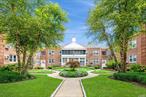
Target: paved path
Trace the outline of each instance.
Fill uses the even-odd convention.
[[[81,87],[80,80],[83,79],[97,76],[97,74],[90,73],[92,72],[90,71],[88,72],[88,76],[84,77],[76,78],[66,78],[59,76],[59,71],[54,71],[56,72],[52,74],[48,74],[48,76],[56,78],[62,79],[65,81],[63,83],[55,95],[55,97],[84,97],[83,94],[82,88]]]

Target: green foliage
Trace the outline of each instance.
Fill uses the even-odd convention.
[[[34,69],[45,69],[43,67],[39,66],[35,66]]]
[[[145,6],[145,0],[119,0],[117,3],[117,0],[98,0],[100,1],[96,4],[95,8],[92,9],[89,16],[88,23],[89,27],[90,27],[89,31],[90,33],[88,34],[92,36],[94,41],[97,39],[99,40],[97,41],[105,41],[108,45],[111,51],[111,53],[115,61],[117,60],[114,52],[117,51],[121,52],[119,54],[121,58],[120,59],[120,60],[122,64],[122,71],[125,72],[126,70],[126,64],[128,44],[129,39],[136,33],[140,32],[141,29],[138,29],[141,27],[141,23],[140,21],[145,19],[142,19],[142,14],[143,8],[140,6]],[[106,32],[109,31],[111,32]]]
[[[48,69],[53,69],[53,66],[48,66]]]
[[[100,69],[100,66],[98,65],[93,67],[96,69]]]
[[[6,71],[4,70],[9,71],[13,71],[17,72],[18,70],[18,65],[16,64],[7,64],[6,66],[0,67],[1,72],[2,71]]]
[[[117,66],[121,67],[121,64],[118,62],[117,64],[114,60],[111,60],[107,61],[106,65],[108,69],[112,69],[117,70]]]
[[[146,66],[143,66],[139,64],[130,64],[130,71],[135,72],[144,72],[146,70]]]
[[[81,77],[89,75],[88,74],[86,71],[82,70],[74,70],[66,69],[62,71],[58,74],[61,76],[66,77]]]
[[[18,61],[19,73],[23,73],[27,72],[29,65],[32,65],[32,57],[35,52],[40,48],[44,47],[57,46],[58,43],[63,40],[64,35],[63,31],[65,30],[64,23],[67,22],[66,14],[61,8],[58,4],[49,2],[46,1],[48,0],[12,0],[5,0],[0,2],[1,4],[0,9],[0,21],[2,22],[0,26],[0,32],[3,32],[8,43],[12,43],[14,46],[16,50]],[[22,55],[23,58],[19,57]]]
[[[11,71],[5,70],[0,70],[0,83],[6,83],[13,82],[20,81],[28,79],[32,79],[33,77],[34,76],[28,75],[24,76],[19,74],[19,73]]]
[[[137,82],[142,84],[146,84],[146,73],[132,72],[129,72],[125,73],[115,73],[113,76],[114,78],[119,80],[126,81],[130,81]]]

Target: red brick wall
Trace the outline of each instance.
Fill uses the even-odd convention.
[[[136,39],[137,44],[135,45],[137,45],[136,48],[130,49],[129,49],[127,54],[128,56],[127,55],[127,60],[129,63],[129,59],[128,59],[131,54],[132,56],[132,54],[137,56],[137,63],[139,64],[146,65],[146,34],[140,34],[135,36],[134,35],[133,39]]]
[[[0,35],[0,66],[4,65],[4,44],[3,35]]]

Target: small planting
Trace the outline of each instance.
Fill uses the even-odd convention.
[[[71,70],[68,69],[66,69],[62,71],[58,74],[61,76],[66,77],[80,77],[87,76],[89,74],[85,71],[81,70],[75,70],[69,69]]]

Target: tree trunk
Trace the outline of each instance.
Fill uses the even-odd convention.
[[[109,37],[106,32],[104,32],[106,41],[107,41],[107,43],[111,52],[111,54],[116,64],[117,63],[118,64],[118,62],[115,52],[111,43],[109,39]],[[120,73],[121,70],[119,66],[120,65],[115,65],[117,66],[117,69]]]
[[[28,66],[32,65],[32,62],[33,52],[31,52],[28,57],[27,62],[24,67],[22,71],[23,76],[24,75],[27,75],[28,74],[27,69],[28,71]]]

